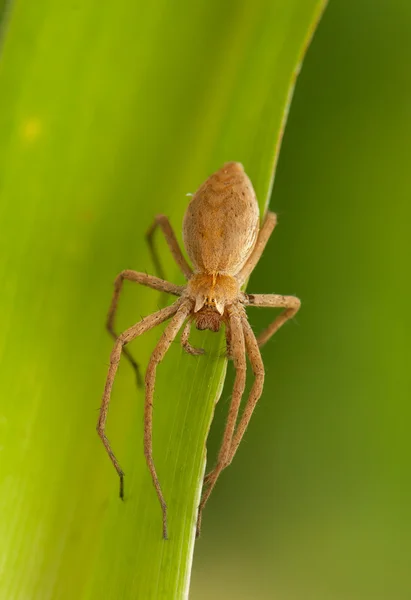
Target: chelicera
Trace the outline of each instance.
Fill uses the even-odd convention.
[[[233,393],[221,446],[215,467],[205,476],[202,496],[198,511],[197,536],[201,528],[202,512],[220,474],[232,461],[263,390],[264,370],[260,349],[279,328],[300,309],[300,301],[297,297],[272,294],[251,295],[243,292],[242,288],[257,264],[276,224],[276,214],[268,212],[261,227],[258,204],[252,184],[240,163],[230,162],[208,178],[193,196],[187,208],[183,223],[184,245],[193,267],[185,259],[169,221],[164,215],[157,216],[148,234],[150,244],[155,228],[161,227],[171,252],[187,281],[186,286],[178,286],[157,277],[129,270],[122,271],[116,279],[114,292],[108,315],[107,328],[116,340],[113,348],[97,426],[97,431],[120,478],[120,497],[124,494],[124,474],[105,434],[105,429],[111,392],[120,359],[123,351],[138,373],[137,365],[125,346],[145,332],[170,319],[152,353],[145,375],[144,448],[145,457],[162,510],[163,520],[163,537],[167,539],[167,507],[153,460],[152,435],[152,406],[157,366],[182,328],[181,342],[185,351],[194,355],[203,353],[203,349],[195,348],[189,343],[190,326],[194,323],[198,329],[217,332],[224,323],[228,352],[236,372]],[[117,337],[114,328],[114,320],[118,302],[124,280],[129,280],[178,297],[174,303],[144,318]],[[283,312],[256,338],[244,310],[248,306],[283,308]],[[253,384],[241,416],[239,410],[246,383],[246,356],[248,356],[254,376]]]

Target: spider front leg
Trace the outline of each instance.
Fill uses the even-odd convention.
[[[251,327],[247,319],[246,315],[243,315],[242,320],[246,349],[253,372],[255,378],[248,398],[234,435],[230,449],[227,466],[231,463],[238,448],[249,423],[255,407],[262,394],[265,374],[264,366],[257,340]]]
[[[240,314],[233,308],[229,314],[229,319],[231,335],[231,346],[232,356],[236,373],[232,398],[222,442],[218,457],[216,467],[205,477],[206,488],[203,493],[198,511],[197,526],[197,538],[201,533],[202,512],[222,470],[227,466],[229,460],[230,450],[241,401],[244,392],[246,380],[246,364],[244,336]]]
[[[231,333],[230,326],[229,322],[227,322],[225,328],[225,357],[229,360],[233,359],[231,348]]]
[[[118,336],[114,329],[114,324],[115,316],[117,311],[119,298],[122,290],[124,280],[129,280],[156,290],[179,296],[180,296],[183,290],[183,286],[178,286],[153,276],[131,270],[123,270],[116,278],[114,285],[114,290],[107,318],[106,327],[109,332],[116,341]],[[138,386],[141,387],[143,383],[138,364],[128,350],[124,345],[122,351],[132,366],[135,372]]]
[[[110,363],[101,404],[99,417],[97,425],[97,431],[110,458],[120,478],[120,498],[124,498],[124,473],[117,459],[105,434],[105,430],[110,400],[113,384],[118,368],[122,351],[124,351],[124,346],[142,334],[171,317],[178,309],[181,303],[181,299],[172,305],[161,310],[143,319],[123,333],[117,338],[110,357]]]
[[[161,505],[163,517],[163,538],[167,540],[167,506],[163,495],[153,459],[152,436],[153,399],[157,366],[161,361],[171,345],[192,308],[192,303],[187,300],[183,300],[176,313],[164,331],[151,356],[147,369],[145,379],[145,395],[144,418],[144,452],[146,460],[159,501]]]
[[[248,398],[239,422],[235,431],[227,458],[226,467],[230,465],[232,461],[240,443],[248,425],[255,407],[263,391],[264,379],[265,375],[264,366],[256,338],[248,321],[246,315],[242,315],[242,323],[246,349],[255,378]],[[204,478],[204,485],[207,485],[212,478],[213,471]]]
[[[246,300],[245,305],[252,306],[276,308],[282,308],[286,309],[257,337],[258,346],[262,347],[283,324],[297,313],[301,305],[301,301],[297,297],[291,296],[286,296],[271,294],[260,294],[256,295],[246,294]]]

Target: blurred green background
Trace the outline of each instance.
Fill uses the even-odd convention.
[[[216,490],[209,507],[204,538],[198,546],[194,564],[193,599],[356,600],[410,599],[411,532],[410,437],[411,361],[409,316],[411,256],[411,73],[411,3],[402,0],[386,1],[331,0],[314,38],[297,84],[282,147],[270,208],[279,213],[279,226],[249,284],[249,291],[298,293],[303,303],[295,322],[283,328],[262,351],[268,374],[265,392],[236,459]],[[250,320],[257,331],[267,323],[269,314],[249,310]],[[222,431],[221,411],[212,433],[214,445]]]
[[[314,38],[297,84],[282,147],[271,204],[280,222],[247,288],[252,292],[298,294],[303,304],[297,318],[282,329],[262,351],[267,371],[265,391],[234,462],[221,478],[205,512],[203,536],[196,546],[190,599],[229,600],[408,600],[411,595],[410,434],[411,358],[407,312],[410,284],[411,4],[404,0],[331,0]],[[3,600],[74,597],[68,586],[98,549],[102,535],[113,541],[116,536],[98,528],[108,509],[127,528],[116,501],[116,482],[93,430],[111,344],[102,327],[114,275],[124,267],[153,270],[141,237],[155,212],[163,211],[167,201],[173,223],[181,219],[180,189],[193,191],[203,173],[200,163],[225,158],[225,137],[213,155],[213,123],[208,103],[207,88],[222,90],[213,100],[225,113],[231,138],[236,122],[225,93],[225,71],[208,70],[228,48],[227,71],[241,53],[248,28],[227,39],[227,24],[242,11],[247,24],[255,15],[249,2],[222,4],[220,20],[191,6],[175,29],[169,29],[160,46],[150,45],[157,27],[174,14],[171,3],[161,16],[140,2],[124,31],[124,8],[105,5],[79,22],[77,3],[65,6],[50,1],[37,5],[15,5],[15,15],[27,23],[26,42],[15,57],[18,70],[3,71],[2,106],[14,105],[14,117],[1,111],[0,191],[13,189],[13,178],[27,177],[29,192],[23,199],[18,188],[0,204],[2,307],[1,365],[4,412],[0,416],[3,476],[0,483]],[[135,456],[141,449],[127,441],[127,427],[141,422],[128,368],[121,370],[111,424],[118,456]],[[36,39],[53,39],[57,49],[61,37],[79,36],[78,51],[67,74],[63,49],[48,58],[57,74],[52,92],[40,95],[45,82],[30,66],[32,23],[36,22]],[[75,112],[78,131],[98,131],[92,151],[71,137],[73,122],[45,121],[51,129],[41,130],[42,117],[58,98],[60,111]],[[122,315],[146,314],[159,305],[155,293],[128,288]],[[230,368],[210,437],[210,454],[214,456],[220,442],[232,384]],[[175,87],[173,66],[187,54],[208,46],[211,60],[201,65],[201,80],[194,62]],[[33,120],[15,100],[27,84],[40,90]],[[113,102],[90,103],[108,67],[116,74],[111,87],[100,86]],[[150,519],[158,518],[158,508],[146,508],[135,492],[126,508],[128,518],[143,507]],[[250,321],[257,332],[274,317],[268,310],[249,309]],[[7,168],[7,152],[23,142],[28,146],[19,163]],[[51,5],[64,16],[60,30],[49,28],[45,16]],[[146,71],[146,58],[166,55],[161,73]],[[131,113],[137,101],[142,115],[125,130],[121,115]],[[48,170],[50,153],[68,170],[65,178]],[[256,165],[265,125],[263,121],[249,158]],[[150,334],[137,353],[145,362],[157,334]],[[249,102],[250,120],[262,108],[252,104],[253,94],[236,83]],[[59,447],[73,448],[78,460],[59,461]],[[160,390],[176,380],[171,357]],[[186,129],[167,115],[177,107],[183,111]],[[68,87],[75,74],[83,93],[79,96]],[[127,49],[135,46],[135,21],[141,22],[136,55]],[[124,597],[122,587],[105,590],[109,598]],[[40,137],[35,163],[30,161],[31,143]],[[174,172],[176,157],[184,157],[186,171]],[[149,168],[157,161],[163,168],[154,180]],[[265,180],[257,170],[252,175],[261,190]],[[44,394],[56,400],[42,413]],[[143,576],[128,554],[127,559],[137,578]],[[56,199],[52,205],[42,203],[44,191]],[[46,559],[38,549],[52,547],[53,556]],[[141,197],[141,191],[155,187],[155,196]],[[15,142],[15,122],[25,124]],[[46,564],[48,579],[35,579]],[[141,82],[129,93],[128,78]],[[121,37],[122,45],[113,46],[110,35]],[[138,553],[140,536],[130,527]],[[173,274],[171,260],[166,259],[166,271]],[[122,560],[122,547],[112,549]],[[93,506],[93,519],[84,518]],[[13,27],[6,42],[13,43]],[[199,121],[203,135],[196,138]],[[14,413],[10,423],[8,402]]]

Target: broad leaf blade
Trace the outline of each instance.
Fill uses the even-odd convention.
[[[25,0],[15,5],[4,42],[0,67],[0,164],[3,343],[0,350],[3,390],[4,448],[1,475],[2,544],[4,548],[3,597],[80,598],[180,598],[187,594],[194,541],[195,515],[204,465],[206,436],[224,376],[224,343],[221,335],[194,334],[193,343],[206,347],[206,357],[185,356],[176,342],[158,370],[154,415],[154,456],[169,508],[169,541],[161,540],[161,512],[142,454],[143,393],[135,389],[132,371],[124,363],[115,384],[107,432],[126,474],[126,501],[119,502],[117,477],[94,431],[111,343],[103,328],[115,275],[124,268],[152,271],[143,234],[157,212],[169,214],[179,236],[187,198],[211,172],[228,160],[240,160],[253,180],[262,209],[267,204],[290,90],[307,38],[324,5],[316,0],[261,1],[249,3],[211,1],[148,4],[123,0],[114,7],[91,0],[74,5],[41,0],[33,4]],[[119,330],[154,311],[161,301],[153,291],[127,286],[120,308]],[[160,333],[155,330],[130,347],[144,367]],[[172,281],[183,282],[160,240],[166,273]]]

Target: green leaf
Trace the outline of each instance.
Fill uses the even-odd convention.
[[[114,387],[108,423],[108,436],[126,473],[124,504],[118,498],[118,479],[94,431],[111,345],[104,323],[115,275],[124,268],[153,271],[143,235],[157,212],[168,214],[181,240],[181,220],[188,201],[184,194],[194,191],[209,174],[228,160],[240,160],[253,181],[262,209],[267,205],[291,91],[302,56],[325,2],[316,0],[261,0],[251,3],[206,1],[153,4],[123,0],[114,5],[93,0],[75,3],[22,0],[13,7],[3,43],[0,70],[0,172],[2,341],[0,351],[3,398],[0,420],[3,447],[0,477],[1,538],[3,549],[2,598],[181,598],[187,595],[194,544],[195,518],[205,464],[205,441],[226,370],[222,335],[195,333],[192,341],[208,351],[204,358],[184,355],[176,342],[159,369],[154,406],[154,457],[169,509],[169,541],[161,539],[161,512],[142,453],[143,392],[135,389],[133,374],[126,363],[122,364]],[[157,309],[160,300],[155,292],[128,285],[121,303],[118,328],[122,329]],[[156,329],[129,347],[144,367],[160,333]],[[182,279],[160,239],[159,245],[168,279],[181,284]]]

